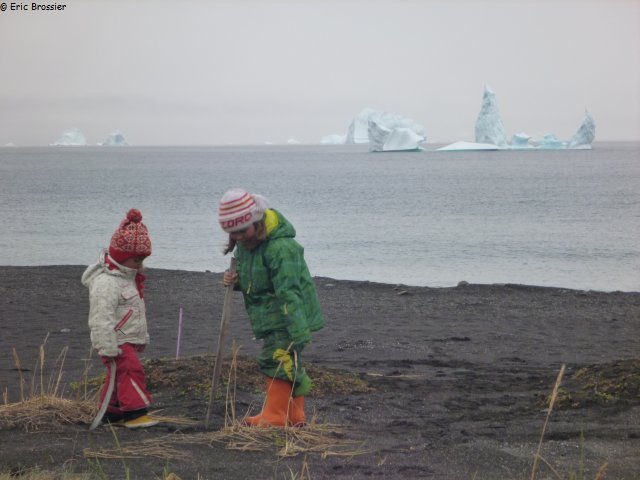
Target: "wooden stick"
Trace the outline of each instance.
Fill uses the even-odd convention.
[[[178,333],[177,331],[176,357],[176,361],[177,360],[179,359],[180,349],[181,335],[182,331],[183,309],[181,305],[179,308]]]
[[[228,325],[231,312],[231,301],[233,289],[233,284],[229,284],[226,288],[224,299],[222,315],[218,343],[218,347],[214,362],[214,367],[212,381],[211,392],[205,420],[205,428],[209,428],[210,419],[212,408],[216,393],[220,376],[222,363],[223,351],[226,339]],[[232,257],[230,265],[229,272],[233,274],[236,270],[236,259]]]

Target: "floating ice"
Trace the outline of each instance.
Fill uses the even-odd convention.
[[[587,111],[583,121],[577,132],[570,141],[563,141],[551,134],[545,134],[543,139],[536,142],[531,142],[531,137],[525,133],[516,134],[512,137],[510,146],[506,141],[505,129],[495,100],[495,95],[489,86],[485,86],[481,110],[476,121],[475,130],[477,144],[492,144],[501,149],[527,149],[532,148],[547,149],[590,148],[595,136],[595,124],[591,115]],[[488,149],[474,147],[470,144],[466,144],[464,149]],[[459,149],[447,146],[442,149]]]
[[[289,145],[297,145],[301,143],[301,142],[296,139],[293,138],[289,138],[286,143]]]
[[[539,141],[537,147],[540,149],[566,149],[566,143],[558,139],[555,135],[551,134],[545,134],[542,140]]]
[[[497,104],[495,94],[487,84],[484,89],[482,105],[475,124],[475,142],[459,141],[437,149],[438,151],[473,150],[534,149],[534,148],[545,149],[590,148],[595,136],[595,122],[588,111],[581,125],[570,141],[559,140],[555,135],[547,134],[540,140],[535,141],[526,133],[515,133],[508,144],[503,122]],[[393,113],[377,111],[366,107],[351,122],[346,136],[336,135],[329,135],[322,138],[321,144],[353,144],[370,143],[370,151],[414,150],[421,149],[420,144],[426,140],[424,128],[410,120]]]
[[[410,151],[421,150],[420,144],[426,139],[423,136],[419,135],[413,130],[407,127],[399,127],[391,129],[381,125],[370,119],[368,132],[370,141],[369,148],[371,152],[394,151]]]
[[[507,147],[506,135],[501,117],[496,102],[494,93],[489,86],[485,86],[481,110],[477,118],[475,126],[475,131],[476,143],[492,144],[502,148]]]
[[[369,119],[377,112],[370,108],[365,108],[354,118],[349,127],[345,143],[349,144],[369,143],[368,130]]]
[[[51,145],[58,146],[82,146],[87,145],[86,139],[82,133],[79,129],[74,127],[67,130],[63,132],[62,137]]]
[[[531,149],[535,147],[528,142],[532,138],[528,134],[524,133],[519,133],[513,135],[511,142],[511,149]]]
[[[333,134],[325,136],[321,140],[321,144],[326,145],[334,145],[345,144],[346,142],[347,136],[345,135]]]
[[[370,108],[364,108],[353,120],[349,127],[345,143],[350,144],[369,143],[371,139],[369,135],[369,122],[373,121],[379,126],[391,130],[403,128],[407,128],[413,131],[417,135],[426,140],[425,130],[423,126],[415,123],[411,120],[394,113],[389,112],[377,111]]]
[[[591,144],[594,140],[595,136],[595,123],[590,113],[586,110],[585,116],[578,130],[569,142],[569,148],[576,149],[582,148],[587,149],[591,148]]]
[[[462,141],[456,142],[437,149],[437,151],[454,151],[477,150],[501,150],[497,145],[484,143],[478,143]]]
[[[127,146],[129,145],[124,136],[121,132],[116,130],[110,134],[107,138],[101,145],[106,146]]]

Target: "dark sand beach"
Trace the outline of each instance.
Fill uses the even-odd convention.
[[[340,426],[339,438],[361,441],[366,453],[350,457],[311,454],[278,460],[275,451],[241,453],[222,443],[178,446],[188,458],[176,459],[145,457],[124,460],[132,478],[161,478],[169,471],[184,479],[292,478],[306,461],[311,478],[528,479],[546,416],[546,403],[562,364],[567,368],[542,446],[542,457],[565,479],[573,472],[591,480],[606,461],[606,479],[640,479],[640,293],[581,291],[518,285],[463,285],[453,288],[432,288],[315,278],[327,325],[304,351],[304,362],[317,371],[330,370],[350,375],[359,388],[326,388],[306,398],[308,415],[315,411],[318,421]],[[79,281],[85,266],[50,266],[42,267],[0,267],[0,316],[2,327],[0,355],[0,387],[10,402],[19,400],[19,377],[11,350],[19,354],[24,376],[30,380],[45,336],[48,375],[59,353],[68,346],[62,377],[71,395],[71,383],[81,380],[90,351],[87,292]],[[224,295],[220,273],[175,271],[150,269],[145,292],[151,341],[143,357],[172,371],[177,384],[170,388],[158,381],[149,386],[163,415],[190,417],[201,424],[191,427],[160,426],[142,431],[116,430],[120,444],[138,444],[145,440],[201,432],[206,409],[206,389],[186,395],[180,385],[182,370],[186,381],[191,358],[215,353]],[[84,448],[114,448],[114,433],[103,427],[89,433],[87,425],[62,425],[50,431],[26,432],[22,428],[0,425],[0,473],[36,465],[48,471],[62,467],[80,472],[93,471],[83,453]],[[252,357],[261,347],[252,337],[240,294],[234,293],[229,339],[240,345],[240,354]],[[255,388],[243,388],[240,375],[237,407],[240,414],[263,397]],[[110,478],[125,478],[123,461],[104,459],[99,464]],[[180,363],[175,362],[179,307],[184,308]],[[214,430],[223,427],[222,405],[217,403],[212,422]],[[558,478],[546,464],[540,464],[536,478]],[[95,377],[104,371],[94,355],[89,373]],[[200,384],[210,382],[210,373],[205,367]]]

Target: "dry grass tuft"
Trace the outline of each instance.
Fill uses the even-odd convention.
[[[342,430],[334,425],[316,423],[315,420],[305,427],[269,428],[246,426],[239,422],[235,422],[218,431],[203,432],[191,434],[177,434],[152,438],[130,445],[119,444],[116,448],[98,449],[85,448],[82,453],[86,458],[119,460],[146,457],[153,457],[171,460],[176,459],[188,459],[191,454],[178,448],[178,446],[223,444],[227,449],[248,452],[266,452],[273,451],[280,458],[311,454],[315,454],[325,458],[333,456],[353,457],[367,453],[360,442],[345,439]]]
[[[333,456],[352,457],[370,452],[363,448],[362,442],[346,439],[343,431],[335,425],[317,423],[315,419],[305,427],[291,427],[283,428],[246,426],[240,422],[236,422],[217,431],[196,434],[183,436],[181,441],[187,443],[209,444],[216,443],[223,443],[227,449],[242,451],[274,451],[279,458],[299,456],[301,454],[316,454],[324,458]]]
[[[95,402],[71,400],[51,395],[40,395],[21,402],[0,405],[0,428],[20,428],[26,431],[55,431],[65,424],[83,424],[90,423],[96,410]]]
[[[22,374],[23,369],[17,352],[13,348],[12,353],[15,365],[20,377],[20,401],[15,403],[9,403],[7,393],[4,394],[4,403],[0,405],[0,428],[20,428],[26,431],[58,431],[63,424],[81,424],[90,423],[97,409],[95,399],[86,396],[82,399],[72,400],[63,397],[62,378],[63,367],[68,348],[62,349],[55,362],[53,372],[47,382],[44,375],[45,365],[45,348],[48,336],[39,347],[39,358],[32,376],[30,389],[26,391],[26,381]]]
[[[176,426],[182,426],[186,427],[195,426],[199,424],[199,422],[190,418],[182,416],[173,416],[159,415],[160,410],[156,411],[150,411],[149,414],[153,419],[157,420],[161,423],[166,424],[170,424]]]
[[[110,449],[97,449],[85,448],[83,451],[84,458],[117,460],[141,458],[146,457],[153,457],[168,460],[187,460],[191,458],[189,453],[180,450],[171,445],[171,438],[165,437],[145,440],[129,445],[119,445]]]

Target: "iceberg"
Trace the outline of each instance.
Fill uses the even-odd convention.
[[[497,105],[494,93],[489,86],[485,86],[481,110],[477,118],[475,126],[475,131],[476,143],[489,144],[496,145],[501,148],[507,148],[507,143],[503,123]]]
[[[333,134],[325,136],[321,140],[321,144],[326,145],[336,145],[345,144],[346,142],[347,136],[345,135]]]
[[[532,149],[535,147],[529,143],[531,137],[527,134],[523,132],[523,133],[514,134],[511,141],[511,149]]]
[[[391,130],[402,128],[407,128],[413,131],[417,135],[423,138],[423,142],[426,138],[425,131],[423,126],[415,123],[411,120],[394,113],[374,110],[370,108],[364,108],[353,120],[349,127],[345,143],[348,144],[356,144],[369,143],[371,140],[369,126],[371,121],[375,122],[378,126]]]
[[[551,134],[544,134],[543,139],[538,142],[537,148],[542,149],[565,149],[567,145],[566,143],[558,139],[555,135]]]
[[[369,119],[377,112],[370,108],[365,108],[355,117],[349,126],[345,144],[356,144],[367,143],[369,142],[368,131]]]
[[[591,144],[594,140],[595,136],[595,123],[590,113],[586,110],[585,116],[578,130],[569,142],[568,148],[577,149],[587,149],[591,148]]]
[[[456,142],[437,149],[436,151],[454,151],[477,150],[500,150],[501,148],[494,144],[480,143],[469,142],[461,141]]]
[[[55,142],[50,145],[57,146],[83,146],[87,145],[86,139],[82,133],[79,129],[74,127],[64,131],[61,137]]]
[[[562,141],[552,134],[545,134],[541,140],[532,140],[531,136],[525,133],[514,134],[509,145],[506,140],[505,129],[495,99],[495,95],[489,86],[485,86],[481,110],[477,118],[475,128],[476,142],[459,141],[437,149],[437,151],[478,150],[500,150],[504,149],[511,150],[536,149],[590,149],[595,136],[595,123],[590,113],[586,111],[585,116],[576,134],[568,141]]]
[[[104,146],[127,146],[129,145],[124,136],[121,132],[116,130],[110,134],[107,138],[101,145]]]
[[[372,120],[369,121],[368,133],[370,141],[369,146],[370,152],[397,151],[414,151],[421,150],[420,144],[426,139],[417,133],[412,129],[407,127],[388,128]]]

